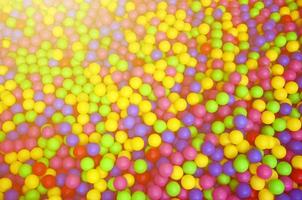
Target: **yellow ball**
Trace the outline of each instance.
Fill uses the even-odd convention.
[[[122,176],[124,176],[124,177],[127,181],[128,187],[130,187],[135,183],[135,179],[133,175],[128,173]]]
[[[11,121],[7,121],[2,124],[2,128],[3,132],[7,133],[15,129],[15,124]]]
[[[197,155],[194,161],[195,161],[196,165],[201,168],[204,167],[206,167],[208,165],[209,161],[208,157],[206,155],[199,153],[201,154],[197,154]]]
[[[134,137],[133,139],[132,137],[131,143],[132,149],[136,151],[139,151],[143,149],[145,144],[143,139],[140,137]]]
[[[174,106],[177,111],[184,111],[186,109],[187,105],[186,101],[183,99],[181,98],[179,99],[174,102]]]
[[[245,153],[250,149],[250,145],[248,141],[247,140],[243,140],[242,142],[237,145],[237,149],[239,153]]]
[[[274,64],[272,68],[272,71],[273,75],[282,75],[284,71],[284,67],[282,65],[278,64]]]
[[[270,49],[272,50],[268,50],[265,55],[266,55],[267,58],[271,61],[275,61],[278,57],[278,52],[275,52],[277,51]]]
[[[250,184],[253,189],[258,191],[262,190],[265,186],[265,180],[262,179],[257,176],[252,176],[250,180]]]
[[[267,146],[268,136],[264,135],[258,135],[255,140],[255,143],[256,147],[257,147],[262,150],[267,148]]]
[[[235,131],[231,131],[229,135],[229,140],[230,138],[231,143],[236,144],[238,144],[243,141],[244,137],[243,139],[243,134],[238,130],[233,130]]]
[[[183,169],[179,166],[174,166],[173,169],[171,176],[171,179],[176,180],[180,180],[183,176]]]
[[[285,100],[287,97],[287,91],[284,89],[283,88],[275,90],[273,94],[274,94],[275,99],[281,101]]]
[[[158,147],[161,143],[161,137],[157,134],[153,133],[155,134],[151,134],[148,139],[148,142],[151,147]]]
[[[81,114],[85,114],[89,112],[89,103],[85,102],[80,102],[77,106],[77,111]]]
[[[254,109],[255,109],[261,112],[264,111],[265,107],[266,107],[266,103],[262,100],[260,99],[258,99],[254,101],[252,105]]]
[[[94,188],[98,190],[100,192],[102,192],[106,190],[107,188],[107,183],[104,179],[100,179],[95,183],[94,184]]]
[[[291,81],[287,83],[286,82],[285,89],[288,94],[295,94],[298,90],[299,88],[297,83],[293,81]]]
[[[225,146],[231,143],[230,139],[229,138],[229,134],[227,133],[223,133],[219,135],[219,143],[224,146]]]
[[[274,122],[275,118],[275,117],[274,113],[273,113],[269,111],[264,111],[261,116],[261,119],[264,124],[272,124]]]
[[[39,177],[35,175],[31,174],[32,175],[28,175],[25,179],[25,186],[30,189],[33,189],[38,187],[39,183]]]
[[[169,42],[165,40],[166,41],[161,41],[159,44],[159,49],[164,52],[168,52],[170,50],[171,46]]]
[[[144,100],[140,102],[139,105],[139,110],[144,113],[151,111],[152,107],[151,103],[149,101],[145,100]]]
[[[297,41],[289,41],[286,46],[286,49],[290,52],[295,52],[299,50],[300,46],[299,42]]]
[[[137,77],[134,77],[130,79],[129,84],[133,89],[137,89],[141,86],[142,82],[141,78]]]
[[[89,169],[91,170],[88,170],[86,174],[86,178],[87,182],[93,184],[98,182],[100,178],[100,176],[98,170],[94,169]]]
[[[277,159],[281,159],[285,157],[286,155],[286,148],[281,145],[275,145],[272,149],[272,153]]]
[[[258,196],[259,200],[274,200],[274,195],[267,189],[262,189],[258,194]]]
[[[181,180],[181,185],[182,185],[184,189],[189,190],[193,189],[195,185],[195,178],[191,175],[184,175]]]
[[[236,146],[230,144],[228,145],[224,148],[224,154],[226,158],[232,159],[236,157],[238,153],[238,151],[236,147]]]
[[[276,76],[272,78],[271,83],[272,87],[275,89],[279,89],[283,88],[284,84],[285,86],[285,81],[283,77],[279,76]]]
[[[117,131],[115,135],[115,140],[121,144],[122,144],[127,140],[128,136],[126,132],[122,131]]]
[[[153,113],[151,112],[147,112],[149,113],[145,113],[143,116],[143,119],[146,125],[152,126],[155,122],[157,120],[157,116]]]
[[[101,195],[100,191],[99,191],[95,189],[91,189],[91,191],[90,189],[86,195],[87,200],[92,200],[101,199]]]
[[[23,149],[19,151],[17,156],[19,161],[24,162],[30,159],[30,154],[29,150],[25,149]]]
[[[299,119],[293,118],[289,118],[287,121],[287,128],[291,131],[297,131],[301,129],[301,121]]]
[[[188,103],[188,104],[193,105],[195,105],[199,103],[202,99],[201,95],[200,94],[192,93],[194,92],[190,93],[189,93],[186,99]]]
[[[43,151],[40,147],[36,147],[32,149],[30,153],[30,155],[32,159],[37,160],[43,157]]]
[[[296,155],[292,158],[291,162],[292,166],[297,169],[301,169],[302,171],[302,164],[301,166],[302,160],[302,156],[300,155]]]
[[[105,123],[105,129],[108,131],[113,132],[117,130],[118,126],[118,125],[117,121],[112,119],[108,119]]]
[[[12,181],[10,179],[6,178],[1,178],[0,181],[0,192],[4,193],[5,192],[11,188],[12,186]]]
[[[180,126],[181,126],[181,122],[176,118],[172,118],[168,120],[167,125],[168,129],[174,132],[179,130]]]
[[[212,88],[214,84],[213,80],[211,78],[207,77],[206,77],[204,78],[203,78],[201,83],[203,88],[203,89],[208,90]]]
[[[199,28],[199,33],[204,35],[208,34],[208,33],[210,30],[210,26],[208,24],[204,23],[203,23],[199,25],[198,30]]]
[[[105,95],[106,91],[106,86],[102,83],[100,83],[96,85],[94,89],[94,92],[96,95],[101,97]]]

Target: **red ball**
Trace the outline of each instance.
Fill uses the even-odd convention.
[[[205,44],[201,45],[200,50],[201,53],[206,54],[210,53],[211,49],[211,45],[208,43],[203,43]]]
[[[160,157],[160,153],[158,149],[156,148],[151,148],[146,152],[146,156],[147,160],[149,160],[151,162],[156,162]]]
[[[83,146],[77,146],[75,147],[73,152],[75,157],[80,159],[86,156],[86,148]]]
[[[63,186],[61,190],[62,192],[63,199],[70,198],[71,198],[75,196],[75,190],[67,187],[68,186]]]
[[[36,162],[33,166],[33,173],[39,176],[40,176],[44,175],[47,169],[47,168],[44,163],[38,162]]]
[[[302,184],[302,170],[300,169],[293,169],[293,170],[290,176],[291,176],[292,180],[298,184]]]
[[[142,174],[136,174],[135,176],[135,180],[136,178],[137,182],[144,185],[148,183],[150,179],[150,174],[147,172],[146,172]]]
[[[44,176],[41,180],[42,183],[45,188],[50,188],[55,187],[56,183],[56,180],[54,176],[50,175],[45,175],[47,176]]]

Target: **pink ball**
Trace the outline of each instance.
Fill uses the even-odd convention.
[[[169,163],[165,163],[161,165],[160,164],[159,171],[160,175],[164,177],[168,177],[172,174],[173,168],[173,166]]]
[[[189,146],[185,148],[183,152],[183,154],[187,161],[188,160],[194,160],[197,154],[196,150],[192,147]]]
[[[177,165],[181,165],[183,163],[184,159],[181,153],[179,152],[175,152],[173,153],[172,153],[170,157],[171,157],[170,159],[172,163],[172,164]]]
[[[66,186],[72,189],[74,189],[78,187],[80,183],[80,177],[76,175],[72,174],[69,174],[66,178],[65,182]]]
[[[171,145],[169,144],[163,143],[160,147],[160,153],[164,156],[168,156],[172,153],[172,149],[173,150]]]
[[[126,179],[122,176],[119,176],[114,179],[114,183],[113,184],[116,190],[122,190],[126,188],[127,184],[127,183]]]
[[[270,167],[264,164],[263,164],[259,166],[258,166],[257,170],[257,174],[260,178],[267,179],[271,177],[272,173],[272,171]]]
[[[126,157],[122,156],[123,157],[119,157],[117,160],[117,164],[116,162],[118,168],[121,170],[127,170],[129,168],[130,164],[130,160]]]
[[[162,192],[161,188],[155,185],[151,185],[153,186],[148,187],[147,192],[148,196],[153,200],[159,200],[161,197],[163,192]]]
[[[201,187],[205,189],[209,189],[214,186],[215,182],[215,178],[209,175],[205,174],[206,175],[202,175],[200,178],[199,182]]]
[[[215,189],[214,188],[213,195],[213,199],[216,200],[225,200],[227,198],[228,194],[227,190],[225,190],[227,189],[223,187],[219,187]]]

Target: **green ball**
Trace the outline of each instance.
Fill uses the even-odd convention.
[[[265,164],[271,167],[271,168],[275,168],[277,164],[277,159],[272,155],[265,155],[262,160],[264,164]]]
[[[144,96],[149,96],[147,95],[151,94],[152,90],[152,87],[148,84],[142,84],[139,89],[139,92]]]
[[[94,161],[93,159],[89,157],[86,157],[82,159],[80,163],[81,168],[85,171],[92,169],[94,166]]]
[[[248,88],[246,86],[240,85],[236,87],[235,92],[236,96],[241,97],[239,98],[243,98],[246,97],[249,93]]]
[[[55,151],[59,149],[61,144],[59,140],[56,138],[50,138],[47,142],[47,148],[50,150]]]
[[[146,195],[142,192],[141,191],[137,191],[132,194],[132,199],[130,200],[146,200],[147,199]]]
[[[110,134],[107,134],[103,135],[103,136],[101,140],[101,145],[108,148],[112,146],[114,144],[114,140],[113,136],[109,135]]]
[[[121,152],[122,148],[121,144],[119,143],[114,143],[110,148],[110,152],[114,154],[115,155],[116,155]]]
[[[227,128],[231,128],[235,125],[233,123],[234,119],[233,121],[233,116],[227,116],[224,120],[225,127]]]
[[[32,167],[28,164],[22,164],[19,169],[19,175],[24,178],[32,173]]]
[[[166,190],[167,194],[171,197],[177,197],[175,196],[179,195],[181,189],[180,185],[176,182],[174,181],[169,182],[166,186]]]
[[[223,71],[219,69],[215,69],[211,74],[211,78],[215,81],[221,81],[222,80],[224,75]]]
[[[229,101],[229,95],[227,93],[223,92],[219,92],[216,97],[216,102],[220,105],[226,105]]]
[[[292,167],[291,166],[288,162],[282,161],[279,163],[278,163],[276,168],[278,173],[279,174],[283,176],[287,176],[291,174],[292,170]]]
[[[154,124],[154,127],[153,127],[155,131],[155,132],[160,133],[161,133],[166,130],[167,126],[165,122],[162,120],[156,120]]]
[[[271,111],[271,112],[275,113],[279,112],[280,108],[280,104],[276,101],[269,101],[266,106],[267,110]]]
[[[213,100],[209,100],[209,102],[208,100],[205,106],[207,111],[207,112],[212,113],[216,112],[218,110],[218,106],[217,102]]]
[[[229,184],[230,180],[231,180],[230,176],[227,175],[222,173],[222,175],[221,173],[218,177],[218,182],[223,185],[225,185]]]
[[[194,13],[195,11],[195,13],[200,11],[202,7],[201,3],[199,1],[195,1],[191,4],[191,8]]]
[[[263,89],[259,86],[254,86],[253,88],[252,86],[250,93],[251,91],[251,96],[254,98],[258,98],[262,97],[263,93]]]
[[[275,119],[275,120],[272,125],[275,131],[280,132],[284,131],[286,128],[286,120],[282,118],[279,118]]]
[[[148,166],[147,165],[146,161],[142,159],[139,159],[135,161],[134,164],[134,169],[136,173],[140,174],[144,173],[147,169]]]
[[[186,161],[183,165],[182,167],[185,174],[193,175],[196,171],[197,169],[196,163],[192,161]]]
[[[131,200],[131,194],[129,192],[125,191],[121,191],[117,193],[117,200]]]
[[[248,170],[249,164],[248,160],[245,155],[239,155],[234,161],[233,163],[234,167],[237,172],[242,173]]]
[[[281,35],[280,35],[276,37],[275,40],[275,46],[279,47],[283,47],[286,43],[287,41],[285,40],[287,40],[285,36]]]
[[[225,126],[223,122],[219,121],[215,121],[212,125],[211,130],[216,134],[220,134],[224,132],[225,128]]]
[[[114,162],[111,158],[105,157],[104,156],[100,162],[100,165],[101,169],[107,172],[111,170],[114,166]]]
[[[273,179],[275,180],[271,180],[268,184],[268,188],[271,193],[275,195],[278,195],[283,193],[285,188],[284,184],[281,180],[277,179]]]
[[[31,191],[27,191],[25,195],[25,198],[23,199],[27,200],[31,200],[40,199],[40,193],[36,190],[29,190]]]
[[[119,63],[116,64],[117,69],[123,72],[124,72],[128,69],[128,65],[127,61],[121,60],[117,62]]]

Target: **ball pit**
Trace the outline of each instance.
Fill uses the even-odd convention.
[[[242,199],[279,200],[302,200],[302,0],[166,0],[34,0],[0,1],[0,199],[11,200],[65,199],[112,200],[163,200],[167,199],[214,200],[236,200]]]

